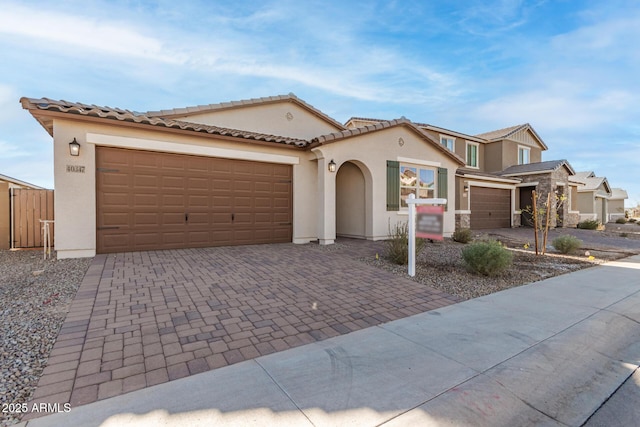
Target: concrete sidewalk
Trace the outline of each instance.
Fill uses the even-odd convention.
[[[133,392],[29,421],[28,427],[58,426],[203,425],[364,425],[473,425],[502,426],[525,425],[582,425],[640,366],[640,255],[494,294],[333,338]],[[637,389],[627,393],[638,395]],[[633,381],[624,385],[633,388]]]

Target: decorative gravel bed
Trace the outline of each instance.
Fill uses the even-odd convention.
[[[66,315],[70,304],[92,259],[74,259],[56,260],[54,253],[49,260],[44,260],[42,251],[28,250],[14,251],[0,250],[0,409],[10,404],[18,404],[27,402],[34,391]],[[0,425],[9,425],[18,421],[19,414],[11,414],[4,410],[0,414]]]
[[[564,255],[549,253],[543,256],[536,256],[532,250],[525,250],[518,247],[509,246],[514,255],[512,267],[501,275],[494,277],[488,277],[472,273],[467,270],[461,255],[464,244],[447,239],[443,242],[427,243],[422,251],[416,258],[416,275],[413,280],[465,299],[470,299],[555,276],[600,264],[608,260],[629,256],[627,252],[604,252],[593,249],[586,253],[595,257],[591,259],[585,255],[586,249],[576,252],[581,255]],[[362,258],[364,262],[409,278],[406,265],[401,266],[391,263],[381,254],[380,259],[370,258]]]

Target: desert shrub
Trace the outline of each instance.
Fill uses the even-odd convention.
[[[620,233],[619,236],[625,238],[629,237],[628,236],[628,233],[624,232],[622,233]]]
[[[596,230],[600,227],[600,222],[596,220],[585,220],[577,224],[577,228],[583,229]]]
[[[558,237],[552,241],[552,245],[555,249],[564,254],[568,254],[581,247],[582,241],[574,236],[568,235],[564,235]]]
[[[637,221],[637,219],[635,218],[630,218],[629,217],[628,222],[632,223],[636,223]]]
[[[399,265],[408,264],[408,223],[399,223],[389,229],[389,239],[385,242],[387,258],[392,262]],[[416,238],[416,256],[420,253],[425,243],[424,239]]]
[[[626,224],[627,220],[624,218],[619,218],[614,221],[618,224]]]
[[[473,238],[472,232],[470,229],[464,228],[462,229],[456,229],[452,235],[452,239],[457,242],[464,243],[469,243]]]
[[[470,244],[462,250],[462,258],[471,271],[488,276],[495,276],[507,270],[512,264],[513,255],[497,241],[489,240],[491,241],[477,241]]]

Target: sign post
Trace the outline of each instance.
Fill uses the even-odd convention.
[[[414,194],[409,194],[406,202],[409,207],[408,240],[408,275],[415,278],[416,237],[426,238],[434,240],[443,240],[443,215],[444,209],[442,205],[447,204],[447,199],[440,198],[416,199]],[[418,213],[418,220],[416,225],[416,210]]]

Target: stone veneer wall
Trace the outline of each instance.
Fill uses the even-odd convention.
[[[558,197],[556,193],[558,189],[557,182],[564,183],[564,194],[568,196],[570,191],[568,180],[569,172],[563,167],[553,172],[520,176],[523,183],[530,182],[537,182],[536,191],[539,196],[538,202],[546,202],[547,193],[551,193],[551,203],[554,207],[558,201]],[[574,227],[578,222],[579,218],[577,214],[569,214],[570,205],[567,199],[562,205],[560,210],[557,216],[552,213],[550,219],[550,227],[554,228],[558,226],[558,220],[562,221],[560,227]]]
[[[471,218],[470,214],[464,213],[456,213],[455,216],[455,228],[456,230],[463,229],[469,229],[470,227],[470,218]]]

